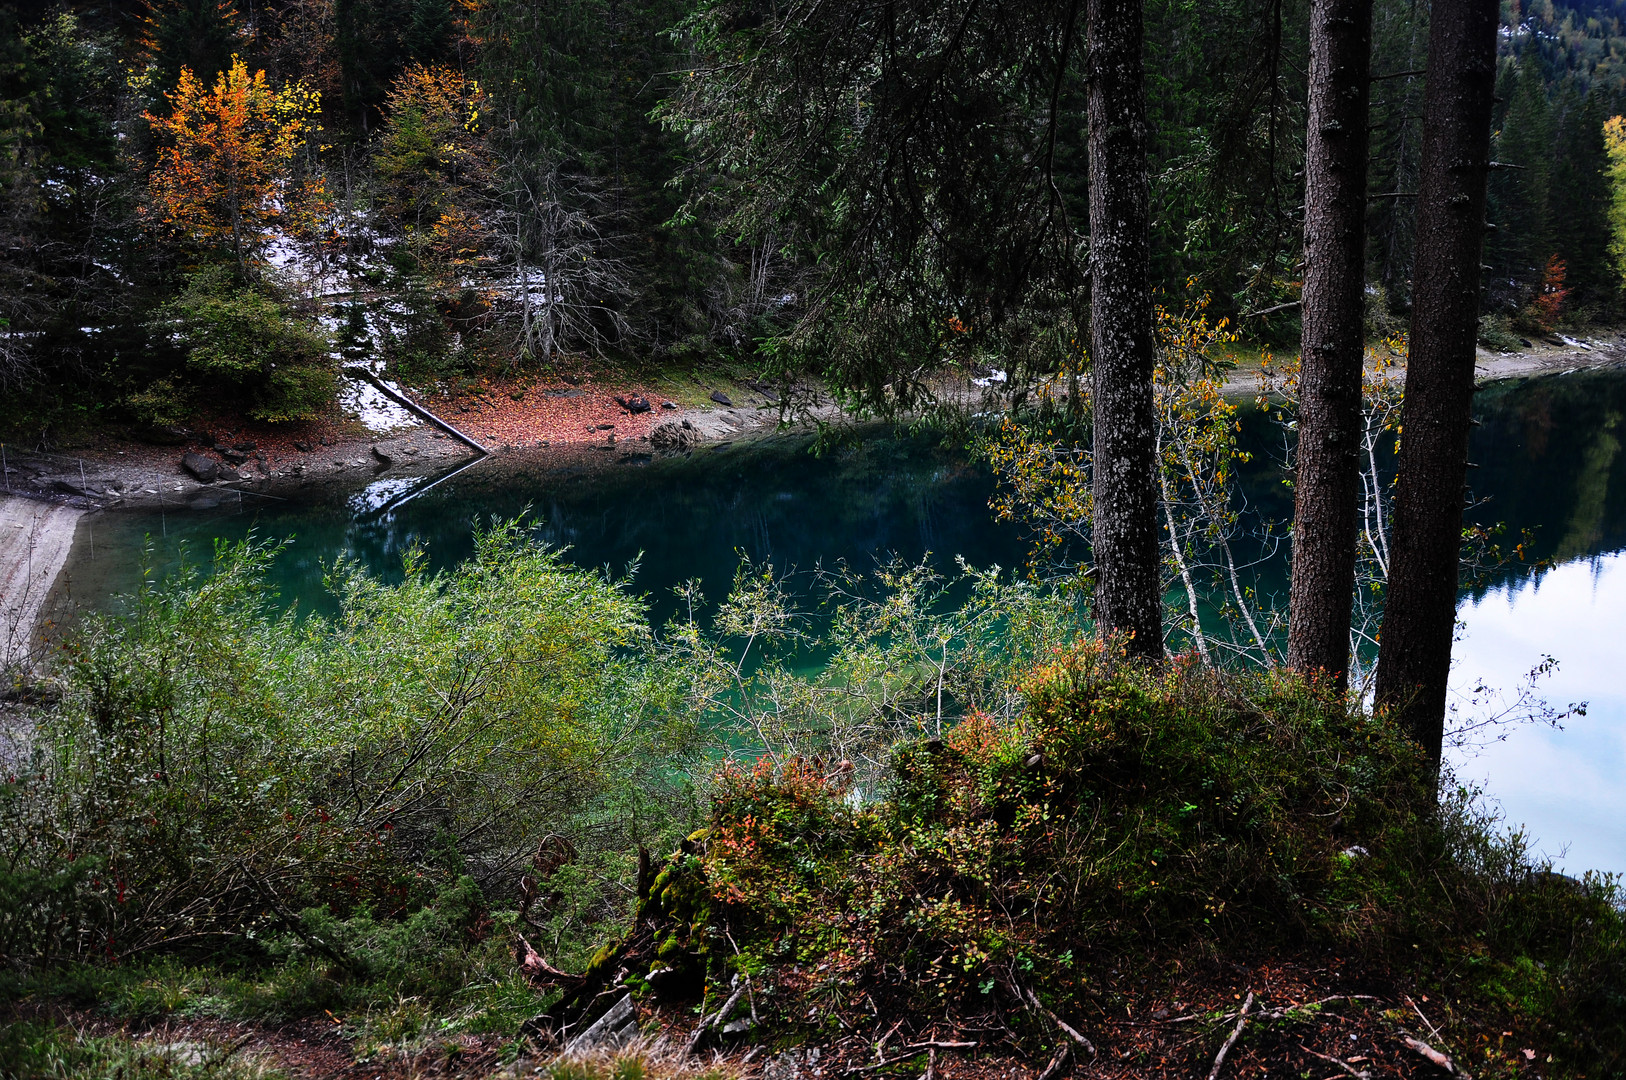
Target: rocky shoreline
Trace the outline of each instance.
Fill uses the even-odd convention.
[[[479,455],[458,439],[401,410],[391,430],[377,431],[351,418],[276,428],[228,420],[143,433],[144,439],[110,439],[98,446],[65,453],[38,453],[6,447],[5,490],[19,496],[87,510],[124,506],[188,504],[210,492],[240,490],[271,494],[352,477],[417,474],[441,471]],[[499,384],[462,397],[422,402],[498,455],[598,447],[645,453],[670,453],[780,430],[786,418],[774,394],[748,391],[732,396],[718,389],[711,407],[693,407],[635,388],[615,392],[577,387],[567,382],[560,388],[516,390]],[[840,412],[827,404],[797,413],[798,420],[835,419]],[[542,408],[527,404],[525,398],[543,398]]]
[[[442,471],[476,454],[456,439],[401,410],[393,431],[369,430],[354,417],[276,427],[221,419],[191,428],[148,433],[146,441],[110,439],[98,447],[46,455],[6,447],[5,492],[86,510],[126,505],[186,504],[205,492],[238,489],[270,494],[360,476],[407,475]],[[709,391],[704,404],[677,401],[641,386],[601,386],[587,374],[526,383],[488,383],[466,394],[416,394],[413,398],[487,446],[494,454],[592,448],[619,450],[613,461],[632,455],[686,452],[702,445],[758,436],[798,424],[838,422],[844,414],[818,394],[794,409],[783,407],[773,387],[747,383],[716,390],[697,383],[695,394]],[[1610,334],[1507,354],[1479,353],[1475,374],[1484,381],[1626,365],[1626,334]],[[1007,399],[1018,388],[1008,385],[978,391],[970,385],[943,387],[945,397]],[[1238,370],[1227,381],[1226,396],[1253,395],[1261,389],[1258,371]]]

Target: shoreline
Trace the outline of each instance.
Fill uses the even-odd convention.
[[[1475,387],[1503,380],[1566,374],[1576,371],[1626,367],[1626,331],[1611,330],[1597,337],[1563,342],[1545,342],[1517,352],[1496,353],[1481,347],[1476,347],[1475,368]],[[1222,388],[1222,396],[1232,400],[1274,392],[1263,382],[1264,371],[1257,364],[1231,371]],[[1404,383],[1406,367],[1396,363],[1392,369],[1398,382]]]
[[[389,430],[368,430],[358,419],[340,418],[277,426],[205,416],[195,429],[172,430],[149,442],[108,436],[98,446],[66,453],[34,454],[9,446],[6,481],[14,498],[86,511],[122,506],[183,505],[236,490],[265,495],[363,475],[380,478],[441,472],[478,459],[470,449],[416,417]],[[821,394],[795,409],[783,408],[772,387],[695,380],[695,394],[706,390],[728,402],[681,402],[634,382],[601,384],[590,374],[476,384],[465,394],[411,392],[410,397],[489,446],[495,456],[553,450],[614,450],[619,461],[631,454],[657,456],[850,418]],[[1478,350],[1476,383],[1626,366],[1626,332],[1613,332],[1594,339],[1501,354]],[[945,387],[945,397],[1003,407],[1023,388],[1007,385],[979,391],[968,385]],[[1222,389],[1226,398],[1253,397],[1267,390],[1256,366],[1233,371]],[[213,481],[202,480],[182,465],[185,458],[219,471]],[[649,408],[634,412],[624,403],[641,397]]]
[[[0,671],[32,670],[37,662],[40,642],[36,633],[43,607],[69,557],[80,519],[88,512],[83,508],[0,494]]]

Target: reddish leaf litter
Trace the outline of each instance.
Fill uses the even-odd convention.
[[[300,481],[337,471],[410,458],[416,465],[468,455],[469,449],[426,423],[388,434],[370,432],[358,422],[336,416],[312,421],[272,424],[224,411],[198,414],[183,428],[137,432],[138,442],[104,433],[92,445],[37,454],[9,445],[9,480],[17,490],[45,497],[102,504],[109,500],[154,499],[203,487],[181,468],[182,455],[193,452],[218,463],[226,482]],[[639,384],[602,383],[592,373],[545,380],[479,381],[460,393],[414,392],[412,398],[489,449],[602,445],[646,441],[651,430],[663,420],[684,416],[685,410]],[[376,461],[369,447],[380,447],[386,456]]]
[[[422,392],[412,394],[413,400],[488,447],[528,447],[647,439],[651,430],[664,419],[682,414],[680,409],[663,407],[668,399],[637,384],[602,385],[590,374],[555,380],[493,381],[477,383],[461,394]],[[632,411],[645,402],[647,410]]]

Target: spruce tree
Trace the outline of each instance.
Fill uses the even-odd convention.
[[[1566,263],[1566,284],[1573,290],[1571,305],[1598,309],[1612,302],[1618,288],[1610,247],[1609,211],[1611,194],[1608,158],[1603,135],[1604,113],[1599,92],[1582,97],[1571,82],[1560,121],[1551,192],[1552,231],[1555,250]]]
[[[1415,274],[1415,296],[1403,409],[1405,422],[1376,692],[1378,704],[1400,718],[1437,767],[1442,755],[1445,708],[1455,616],[1480,293],[1498,12],[1491,0],[1436,0],[1432,7]]]
[[[1318,0],[1312,10],[1310,100],[1307,142],[1304,248],[1303,331],[1288,650],[1288,664],[1305,674],[1324,673],[1340,688],[1346,683],[1355,563],[1364,349],[1365,233],[1372,0]]]

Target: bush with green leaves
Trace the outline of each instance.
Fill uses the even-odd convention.
[[[654,879],[627,942],[596,965],[663,993],[708,977],[715,994],[736,976],[750,977],[755,1011],[776,1037],[817,1039],[899,1016],[942,1017],[969,1031],[990,1022],[1017,1027],[1035,999],[1091,1024],[1135,979],[1199,965],[1339,955],[1442,994],[1479,1017],[1510,1015],[1563,1051],[1571,1073],[1626,1063],[1626,917],[1613,879],[1568,880],[1529,858],[1519,836],[1502,834],[1462,791],[1436,804],[1426,758],[1398,727],[1286,674],[1214,672],[1191,660],[1153,670],[1119,663],[1098,645],[1060,652],[1031,672],[1015,720],[974,713],[943,733],[900,746],[885,799],[855,800],[846,770],[804,758],[726,769],[715,783],[709,824]]]
[[[9,749],[16,776],[0,790],[0,888],[11,902],[0,913],[0,955],[15,965],[63,958],[118,960],[158,949],[261,947],[268,934],[293,935],[336,964],[362,964],[323,919],[399,922],[430,906],[445,912],[448,886],[467,878],[459,910],[515,897],[543,847],[589,869],[570,896],[542,896],[532,918],[578,918],[618,902],[614,886],[639,843],[663,844],[692,805],[686,773],[700,746],[682,670],[646,662],[652,640],[643,606],[614,582],[567,565],[510,521],[480,534],[473,558],[446,574],[429,574],[422,551],[407,555],[404,582],[390,586],[341,564],[329,580],[340,610],[336,617],[273,612],[264,574],[277,549],[253,543],[219,548],[208,574],[194,568],[140,591],[127,618],[92,617],[60,659],[52,684],[57,700],[36,710],[30,739]]]
[[[240,397],[251,417],[274,422],[307,419],[317,416],[333,402],[338,383],[328,335],[290,310],[267,282],[244,282],[228,267],[211,266],[193,273],[182,293],[159,310],[154,327],[186,351],[186,369],[191,381],[204,387],[223,388]],[[158,420],[176,411],[174,387],[154,385],[131,399],[134,406]]]

